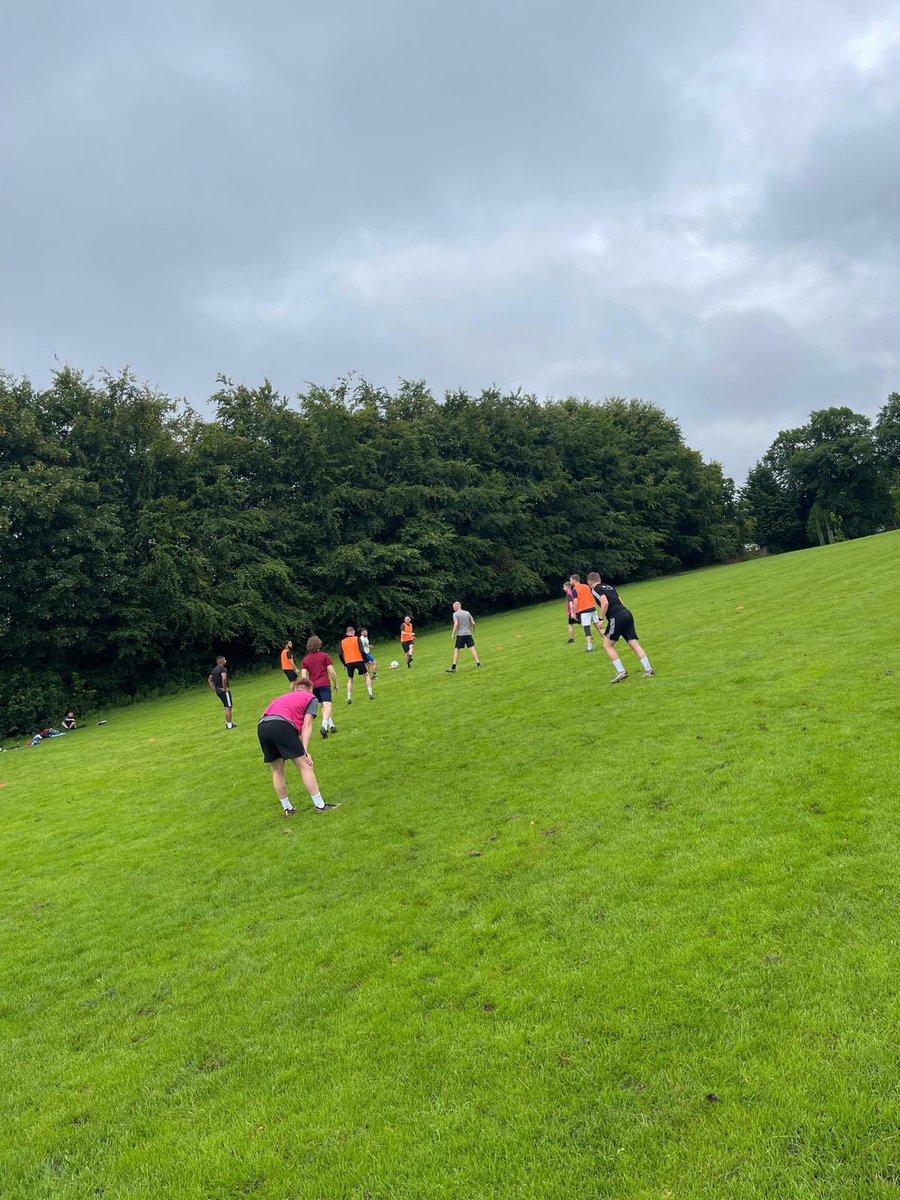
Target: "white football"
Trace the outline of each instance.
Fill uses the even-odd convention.
[[[393,660],[390,664],[390,669],[396,669],[399,667],[399,663],[397,660]]]

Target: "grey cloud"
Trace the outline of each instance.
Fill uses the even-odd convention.
[[[251,382],[267,374],[286,392],[357,369],[380,383],[421,375],[436,388],[497,384],[539,394],[645,395],[679,418],[694,443],[740,477],[780,428],[826,402],[850,402],[870,412],[898,382],[897,327],[898,54],[900,33],[887,0],[763,7],[745,0],[578,7],[554,3],[423,5],[401,0],[308,3],[62,4],[39,0],[6,12],[0,32],[0,105],[12,118],[0,130],[0,364],[44,382],[56,355],[86,368],[127,363],[171,392],[202,402],[220,370]]]

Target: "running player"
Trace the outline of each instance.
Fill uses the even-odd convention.
[[[365,678],[369,699],[374,699],[372,681],[368,673],[362,641],[360,637],[356,635],[354,627],[347,627],[345,636],[341,641],[339,653],[340,660],[345,667],[348,675],[347,688],[347,704],[352,704],[353,677],[357,673]]]
[[[569,583],[575,609],[575,617],[584,630],[586,641],[586,652],[593,652],[592,630],[594,625],[600,626],[595,605],[595,597],[589,585],[581,583],[580,575],[574,573],[570,578]]]
[[[225,656],[219,655],[216,659],[216,664],[208,678],[208,684],[223,704],[225,711],[226,729],[232,729],[234,725],[232,718],[232,702]]]
[[[454,601],[453,606],[453,616],[452,637],[454,641],[453,663],[451,667],[445,669],[445,673],[456,673],[460,649],[469,648],[478,669],[481,665],[473,637],[476,626],[475,620],[471,613],[463,609],[460,601]]]
[[[599,605],[601,616],[606,618],[607,626],[604,635],[604,649],[617,672],[611,683],[616,684],[627,678],[628,674],[623,665],[614,643],[622,637],[638,657],[643,668],[644,677],[649,677],[655,674],[639,641],[631,611],[623,603],[616,589],[610,585],[603,585],[599,573],[593,572],[587,576],[592,592]]]
[[[567,644],[574,644],[574,629],[578,624],[578,619],[575,614],[575,606],[574,595],[568,582],[564,582],[562,586],[566,602],[567,616],[567,629],[568,635]]]
[[[298,676],[293,659],[293,651],[292,641],[288,640],[283,647],[280,660],[282,669],[290,684],[291,691],[297,690],[298,682]]]
[[[285,816],[291,816],[295,811],[289,800],[285,771],[285,760],[291,760],[297,768],[317,812],[334,810],[340,805],[324,803],[313,768],[313,761],[307,750],[318,702],[307,686],[302,687],[277,697],[268,705],[258,724],[258,738],[265,762],[271,765],[273,786]]]
[[[406,658],[406,662],[407,668],[411,668],[412,665],[415,637],[411,615],[404,616],[400,634],[401,648]]]
[[[330,733],[338,732],[331,718],[332,712],[332,685],[337,688],[337,678],[331,657],[323,651],[321,639],[314,635],[307,640],[307,653],[302,660],[301,669],[308,680],[313,693],[321,707],[321,721],[320,732],[324,741]],[[305,686],[306,679],[301,679],[299,687]]]
[[[372,654],[366,627],[360,629],[360,637],[363,647],[367,668],[371,668],[370,674],[373,680],[377,677],[377,662]]]

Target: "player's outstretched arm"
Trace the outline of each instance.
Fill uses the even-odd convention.
[[[306,758],[309,763],[312,763],[312,758],[308,750],[312,733],[313,717],[313,713],[307,712],[304,716],[302,726],[301,739],[306,750]]]

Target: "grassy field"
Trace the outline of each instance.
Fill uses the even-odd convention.
[[[399,649],[380,644],[377,700],[335,705],[339,735],[312,748],[325,798],[343,807],[315,817],[298,782],[290,789],[298,814],[282,818],[256,744],[256,716],[283,685],[281,673],[233,679],[236,730],[224,732],[220,705],[206,688],[109,714],[109,724],[0,758],[0,1196],[7,1198],[409,1200],[482,1198],[896,1198],[900,1193],[897,1092],[898,764],[900,533],[623,588],[658,676],[611,687],[607,657],[566,644],[562,600],[479,623],[483,669],[446,676],[450,633],[420,638],[413,671],[385,669]]]

